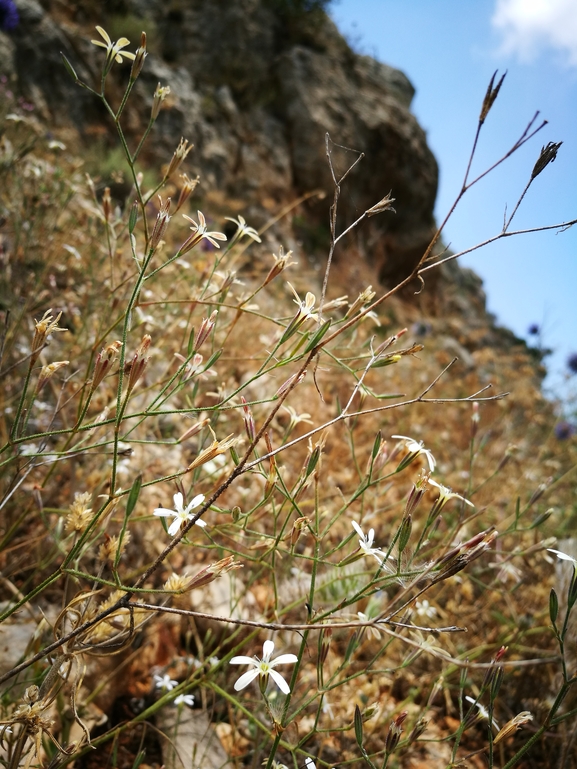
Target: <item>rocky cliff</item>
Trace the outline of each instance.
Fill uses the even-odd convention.
[[[97,87],[101,50],[90,44],[96,23],[106,28],[114,38],[124,35],[136,46],[141,28],[148,30],[150,55],[135,87],[136,97],[126,114],[124,128],[129,140],[137,137],[148,119],[152,95],[158,82],[171,87],[168,109],[161,111],[147,160],[168,161],[182,135],[195,144],[194,165],[201,177],[204,193],[217,190],[229,199],[241,200],[256,226],[300,196],[318,189],[332,197],[333,185],[325,153],[325,134],[339,145],[366,153],[366,161],[351,173],[339,207],[343,221],[349,222],[392,190],[397,213],[371,217],[346,245],[345,283],[351,274],[351,260],[361,260],[370,278],[390,286],[408,274],[421,256],[434,230],[433,210],[439,172],[423,131],[410,110],[414,89],[404,74],[367,56],[354,53],[318,4],[284,0],[183,0],[116,0],[103,6],[88,1],[16,0],[20,21],[12,30],[0,33],[0,69],[41,116],[60,127],[72,123],[89,144],[108,118],[99,112],[93,96],[77,87],[63,69],[60,51],[72,62],[81,78]],[[485,309],[481,283],[471,272],[453,265],[430,280],[434,300],[427,305],[428,314],[464,318],[465,329],[477,328],[473,336],[459,327],[459,343],[469,349],[522,343],[507,332],[496,330]],[[292,239],[301,242],[306,258],[321,259],[328,241],[328,201],[311,196],[292,221]],[[343,171],[356,156],[355,152],[333,147],[337,171]],[[114,70],[119,98],[126,74],[120,66]]]

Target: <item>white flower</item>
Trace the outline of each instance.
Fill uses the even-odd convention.
[[[270,676],[282,692],[287,695],[291,692],[289,686],[282,676],[273,668],[279,665],[299,662],[297,656],[293,654],[284,654],[271,661],[271,656],[274,650],[274,642],[270,640],[266,640],[263,645],[263,656],[262,660],[245,656],[236,656],[230,660],[230,664],[244,664],[249,665],[253,668],[242,675],[236,682],[234,686],[235,691],[239,691],[246,687],[255,679],[259,676],[265,678]]]
[[[424,455],[427,460],[429,466],[430,472],[434,471],[436,465],[436,461],[433,456],[431,451],[424,448],[422,440],[419,442],[414,439],[407,436],[397,435],[393,435],[392,438],[400,439],[404,441],[407,449],[410,454],[414,454],[415,456]]]
[[[174,700],[174,704],[178,706],[184,704],[189,705],[187,706],[193,707],[194,703],[194,695],[190,694],[179,694]]]
[[[156,688],[166,692],[170,691],[178,685],[178,681],[172,680],[168,674],[161,676],[155,674],[154,678],[156,682]]]
[[[570,561],[577,565],[577,559],[571,556],[560,551],[554,549],[548,548],[547,551],[555,554],[561,560]]]
[[[294,302],[298,305],[299,309],[297,316],[297,322],[301,325],[305,320],[310,319],[317,321],[318,319],[318,314],[313,312],[314,307],[316,300],[315,295],[311,292],[307,292],[304,300],[301,300],[298,294],[292,285],[287,280],[287,284],[295,296]]]
[[[305,763],[306,769],[317,769],[316,764],[313,759],[309,758],[311,757],[306,757],[305,759]]]
[[[154,510],[154,515],[162,517],[174,517],[174,521],[170,525],[168,532],[170,536],[174,536],[179,530],[183,524],[192,519],[193,515],[191,511],[200,506],[203,502],[205,498],[202,494],[195,496],[185,509],[183,506],[183,497],[182,493],[178,492],[173,496],[175,510],[171,510],[164,508],[158,508]],[[205,522],[199,519],[195,523],[202,527],[206,526]]]
[[[382,565],[384,558],[384,553],[378,548],[372,547],[374,539],[374,529],[370,528],[368,535],[365,535],[359,525],[355,521],[351,521],[353,527],[359,536],[359,546],[365,555],[374,557]]]
[[[194,242],[195,246],[202,238],[208,241],[216,248],[220,248],[219,244],[215,241],[226,241],[227,237],[223,233],[217,232],[211,232],[207,231],[206,219],[201,211],[197,211],[198,219],[198,223],[193,219],[186,215],[182,216],[194,225],[191,228],[193,234],[187,241],[188,246],[186,250],[190,250],[193,246],[189,244],[189,241]],[[186,252],[184,246],[181,249],[182,254]]]
[[[94,40],[90,43],[107,49],[107,61],[115,60],[118,63],[122,63],[124,57],[131,60],[135,60],[135,54],[121,50],[131,43],[127,38],[122,37],[115,43],[113,43],[107,32],[100,26],[95,27],[105,42]]]
[[[430,619],[434,618],[436,616],[437,612],[436,608],[430,605],[428,600],[424,599],[423,601],[417,601],[415,606],[417,615]]]
[[[448,500],[455,498],[460,500],[469,506],[474,507],[474,504],[460,495],[451,491],[449,488],[429,478],[428,484],[432,485],[439,489],[440,497],[439,495],[438,503],[443,506]]]
[[[479,712],[479,717],[483,719],[489,720],[489,714],[486,708],[479,702],[469,696],[465,696],[465,699],[472,704],[476,706]],[[500,729],[499,728],[495,719],[492,719],[492,724],[496,729]]]
[[[368,627],[368,632],[371,637],[377,640],[381,638],[381,634],[378,628],[374,625]],[[362,612],[357,612],[358,621],[362,623],[370,622],[371,618],[366,614]],[[363,628],[364,631],[366,628]]]

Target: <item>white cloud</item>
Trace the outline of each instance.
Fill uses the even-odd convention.
[[[495,8],[491,21],[493,26],[502,36],[502,53],[517,55],[521,61],[528,62],[534,60],[544,49],[551,48],[558,52],[569,65],[577,67],[577,0],[496,0]]]

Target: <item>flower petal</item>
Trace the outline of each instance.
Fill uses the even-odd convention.
[[[269,672],[271,677],[283,694],[287,695],[290,694],[290,687],[284,679],[278,672],[271,668]]]
[[[204,502],[205,496],[204,494],[198,494],[198,495],[194,497],[187,507],[187,511],[189,511],[199,506]]]
[[[181,492],[178,492],[174,494],[173,499],[176,511],[177,510],[178,511],[183,509],[183,496]]]
[[[153,513],[155,516],[168,517],[173,517],[175,514],[173,510],[169,510],[164,508],[156,508]]]
[[[229,664],[243,664],[256,665],[254,658],[246,656],[236,656],[232,658],[229,662]]]
[[[575,564],[577,564],[577,559],[576,559],[569,555],[557,550],[553,549],[547,549],[547,551],[555,554],[558,558],[562,560],[571,561]]]
[[[351,521],[351,523],[357,534],[364,540],[366,539],[364,534],[361,528],[357,522],[355,521]]]
[[[168,534],[173,537],[179,530],[181,526],[182,522],[182,520],[178,517],[176,517],[174,521],[171,524],[168,530]]]
[[[274,650],[275,645],[272,640],[266,640],[263,644],[263,661],[269,661],[272,654]]]
[[[111,39],[106,31],[100,26],[96,26],[96,29],[101,36],[106,42],[107,45],[111,45],[112,43]]]
[[[259,676],[259,670],[260,669],[256,668],[245,673],[235,682],[234,687],[235,691],[239,691],[249,685],[253,680]],[[275,671],[271,671],[271,673]]]

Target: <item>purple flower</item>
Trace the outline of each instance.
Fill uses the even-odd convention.
[[[555,425],[554,431],[555,437],[559,440],[563,441],[569,439],[575,432],[575,426],[566,420],[562,420]]]
[[[540,328],[538,324],[534,323],[528,327],[528,334],[532,336],[537,336],[540,332]]]
[[[10,31],[16,28],[20,22],[20,18],[15,3],[11,0],[0,0],[0,29],[3,31]]]
[[[567,366],[569,370],[572,374],[577,374],[577,353],[571,353],[567,359]]]

